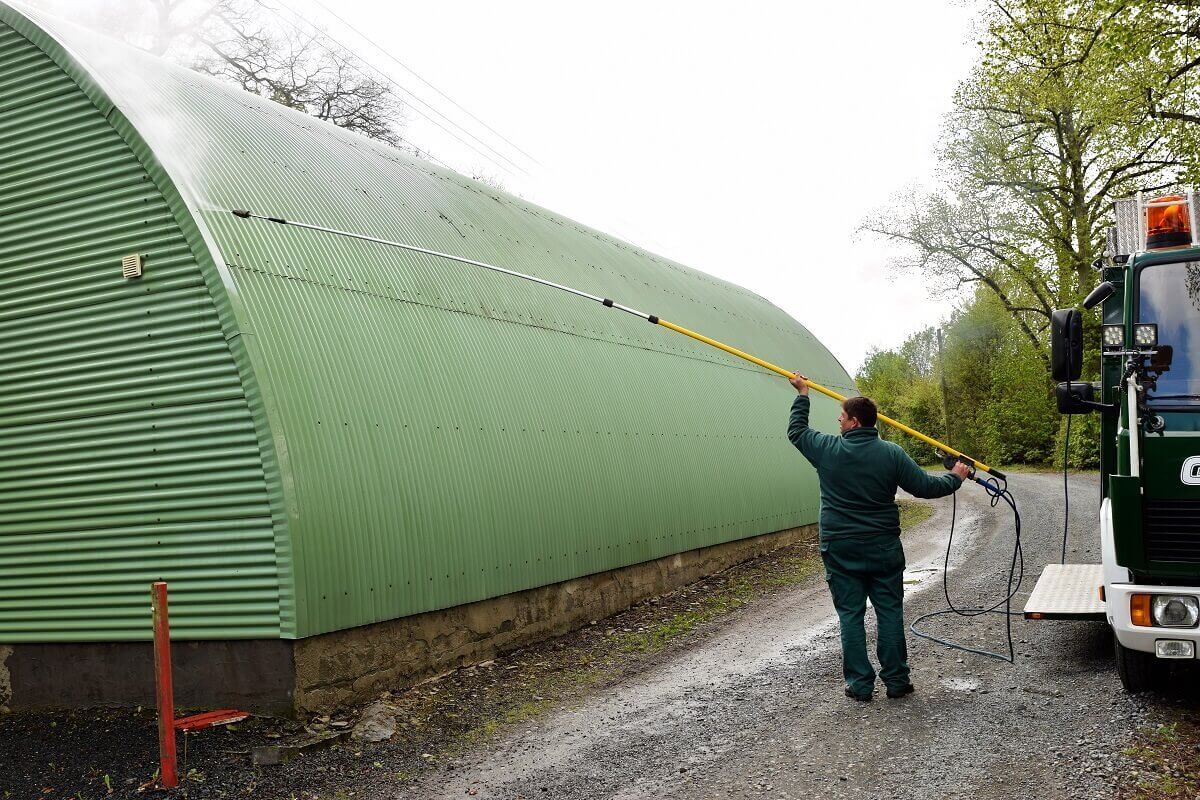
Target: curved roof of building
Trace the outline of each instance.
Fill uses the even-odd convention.
[[[783,436],[791,388],[776,376],[654,325],[542,287],[432,257],[232,216],[234,207],[398,240],[516,269],[636,306],[852,393],[853,381],[823,345],[786,313],[750,291],[631,245],[511,195],[61,21],[0,2],[0,17],[44,49],[114,121],[147,167],[176,188],[175,213],[198,253],[227,338],[241,337],[282,474],[282,501],[296,557],[297,636],[446,606],[815,520],[816,484]],[[306,587],[371,587],[342,601]],[[410,586],[384,595],[391,576],[402,572]]]

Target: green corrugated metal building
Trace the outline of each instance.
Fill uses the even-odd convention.
[[[180,639],[295,639],[444,608],[816,521],[816,480],[783,436],[791,390],[781,379],[663,329],[538,286],[424,256],[231,216],[238,207],[408,242],[510,267],[636,305],[851,392],[850,376],[802,326],[759,296],[427,163],[65,23],[0,3],[0,644],[147,640],[148,584],[164,578],[171,586],[173,632]],[[123,277],[123,257],[141,255],[143,277]],[[834,408],[818,396],[816,416],[833,424]]]

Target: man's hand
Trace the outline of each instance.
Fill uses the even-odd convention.
[[[964,482],[970,477],[970,469],[967,464],[960,461],[957,461],[951,471],[954,474],[960,478]]]
[[[798,372],[796,372],[793,378],[790,379],[790,384],[794,386],[800,395],[807,397],[809,390],[807,379]]]

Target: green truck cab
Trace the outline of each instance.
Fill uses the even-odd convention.
[[[1106,257],[1097,261],[1102,280],[1084,303],[1084,311],[1070,309],[1055,312],[1052,323],[1052,365],[1060,413],[1100,413],[1100,464],[1102,497],[1099,513],[1101,565],[1049,566],[1030,599],[1026,618],[1103,618],[1113,628],[1118,669],[1124,688],[1133,692],[1156,688],[1164,678],[1163,660],[1194,660],[1200,638],[1200,242],[1197,216],[1200,194],[1188,192],[1145,201],[1141,196],[1115,203],[1117,226],[1110,234]],[[1082,314],[1101,307],[1101,367],[1099,383],[1078,382],[1083,361]]]

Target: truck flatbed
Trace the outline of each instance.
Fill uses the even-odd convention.
[[[1075,620],[1106,620],[1105,603],[1100,598],[1100,588],[1103,584],[1103,569],[1101,564],[1049,564],[1044,569],[1024,609],[1024,619]]]

